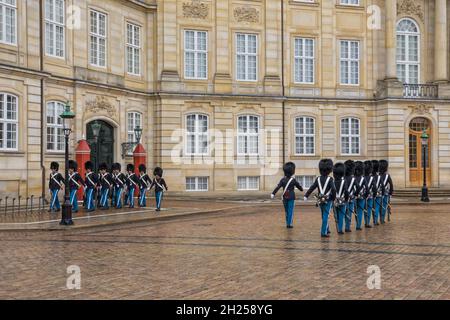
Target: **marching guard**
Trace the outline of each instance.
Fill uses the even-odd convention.
[[[273,191],[271,195],[272,200],[279,189],[283,188],[283,193],[281,197],[282,198],[285,211],[286,219],[286,225],[288,229],[293,228],[293,222],[295,202],[295,188],[303,192],[303,188],[295,178],[295,170],[296,168],[294,162],[288,162],[283,166],[284,176]]]
[[[108,171],[107,164],[105,163],[101,163],[99,167],[100,174],[99,177],[99,183],[101,192],[100,193],[101,197],[100,198],[100,206],[101,210],[104,210],[109,209],[108,198],[109,200],[110,191],[113,183],[112,182],[112,177],[110,173]]]
[[[127,170],[128,174],[126,179],[127,195],[127,203],[129,203],[129,208],[134,208],[134,195],[135,191],[139,186],[139,180],[137,176],[136,176],[134,172],[135,168],[133,164],[128,164],[127,166]]]
[[[81,176],[78,172],[78,163],[73,160],[69,160],[69,164],[68,168],[69,174],[69,180],[70,198],[70,202],[72,206],[72,211],[73,213],[77,213],[79,211],[77,195],[76,195],[79,189],[83,186],[84,186],[84,182]]]
[[[345,167],[345,181],[347,185],[348,199],[345,218],[345,232],[351,232],[352,215],[356,214],[356,207],[355,209],[356,201],[355,197],[357,190],[357,186],[356,186],[354,174],[355,170],[355,162],[352,160],[348,160],[344,163]]]
[[[362,229],[363,215],[366,209],[367,187],[366,179],[364,177],[364,163],[358,160],[355,164],[355,173],[356,195],[355,201],[356,209],[356,230],[360,231]]]
[[[167,192],[168,188],[165,181],[162,177],[163,173],[163,169],[159,167],[156,167],[153,172],[155,177],[150,187],[150,190],[154,185],[155,189],[156,207],[156,211],[160,211],[161,209],[162,199],[163,197],[164,187]]]
[[[374,199],[374,209],[373,213],[374,213],[373,217],[374,225],[380,225],[379,220],[381,215],[382,197],[384,193],[384,188],[381,182],[381,177],[379,174],[379,161],[377,160],[372,160],[373,169],[374,185],[374,191],[373,195]]]
[[[336,192],[336,196],[333,207],[335,220],[336,220],[338,234],[344,234],[344,224],[348,198],[347,184],[344,178],[345,172],[345,165],[342,163],[336,163],[333,169],[334,183]]]
[[[320,208],[322,217],[321,233],[321,237],[325,237],[328,238],[330,233],[328,221],[330,211],[334,200],[336,195],[336,191],[333,178],[329,176],[333,169],[333,161],[330,159],[322,159],[319,163],[319,168],[320,176],[316,178],[315,182],[313,184],[305,194],[304,198],[305,202],[314,190],[318,189],[318,193],[316,196],[317,201],[316,206]]]
[[[112,171],[113,171],[112,175],[113,181],[113,193],[114,205],[116,209],[121,209],[122,207],[122,195],[124,192],[125,185],[126,183],[126,179],[125,175],[121,172],[121,167],[120,163],[114,163],[112,166]]]
[[[97,187],[98,181],[98,175],[94,172],[93,171],[93,164],[90,160],[85,163],[86,176],[85,177],[85,186],[86,208],[88,212],[89,212],[95,211],[95,200],[94,202],[95,195],[95,191]]]
[[[382,204],[381,219],[381,223],[384,225],[386,217],[386,212],[388,215],[388,221],[390,221],[390,200],[394,190],[393,182],[391,177],[388,171],[389,164],[387,160],[380,160],[379,164],[379,168],[381,176],[381,182],[383,186],[384,192],[382,196]]]
[[[59,163],[55,162],[51,162],[50,167],[51,171],[49,181],[49,188],[51,196],[50,206],[48,212],[59,212],[61,207],[60,208],[60,203],[58,198],[58,194],[61,189],[62,189],[62,185],[64,184],[64,179],[62,175],[58,172],[59,170]]]
[[[374,178],[372,175],[373,166],[371,161],[368,160],[364,162],[364,167],[366,184],[367,190],[366,200],[365,221],[365,228],[372,228],[370,221],[371,218],[374,205],[373,191],[374,189]]]
[[[139,180],[139,187],[140,191],[139,198],[139,206],[142,207],[146,207],[146,192],[150,190],[150,187],[152,183],[152,179],[148,176],[146,167],[144,164],[140,164],[139,167],[139,173],[140,171]]]

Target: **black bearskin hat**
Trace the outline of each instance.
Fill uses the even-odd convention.
[[[50,167],[50,169],[58,171],[59,169],[59,163],[57,162],[51,162]]]
[[[143,172],[146,173],[146,166],[144,164],[140,164],[139,167],[139,172]]]
[[[135,172],[134,171],[135,168],[133,164],[128,164],[127,167],[127,171]]]
[[[344,164],[339,162],[340,163],[336,163],[333,168],[333,175],[335,179],[337,179],[342,178],[345,174],[345,166]]]
[[[73,160],[69,160],[68,164],[68,168],[73,170],[76,171],[77,171],[78,167],[77,162]]]
[[[356,162],[355,163],[355,176],[359,177],[364,175],[364,163],[362,161],[358,161]]]
[[[332,172],[333,168],[333,161],[330,159],[321,159],[319,163],[319,171],[321,175],[326,176],[330,174]]]
[[[157,176],[162,177],[163,171],[163,169],[159,167],[155,167],[153,172],[154,176]]]
[[[103,164],[102,162],[99,166],[99,170],[107,170],[108,169],[107,164],[103,162]]]
[[[111,169],[112,170],[116,170],[121,171],[121,167],[120,163],[113,163]]]
[[[355,162],[352,160],[348,160],[344,162],[345,168],[345,174],[346,176],[350,176],[354,175],[355,169]]]
[[[381,174],[385,174],[388,170],[388,161],[386,160],[380,160],[379,163],[379,170]]]
[[[364,162],[364,172],[366,173],[363,173],[367,176],[371,175],[373,170],[373,166],[371,161],[369,160],[368,160]]]
[[[93,170],[93,163],[91,161],[87,161],[85,164],[85,170]]]
[[[285,164],[284,163],[283,170],[286,177],[292,177],[295,173],[296,166],[295,165],[293,162],[289,162]]]
[[[373,174],[375,174],[379,172],[379,161],[377,160],[372,160],[373,172]]]

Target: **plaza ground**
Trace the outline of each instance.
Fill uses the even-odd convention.
[[[399,205],[395,208],[391,223],[375,228],[338,236],[331,216],[332,235],[330,239],[320,239],[320,215],[315,207],[301,204],[296,206],[295,229],[289,230],[284,227],[284,216],[280,203],[209,203],[210,207],[221,206],[222,211],[122,224],[81,229],[46,231],[0,231],[0,299],[26,298],[61,299],[339,299],[450,299],[450,204],[420,205]],[[81,271],[81,290],[66,289],[67,268],[71,265],[78,265]],[[367,268],[372,265],[380,266],[381,273],[381,290],[369,290],[366,284],[368,277]],[[191,203],[192,208],[201,204]]]

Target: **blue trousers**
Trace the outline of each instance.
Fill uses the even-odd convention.
[[[343,205],[339,206],[336,206],[335,210],[336,210],[338,221],[338,232],[343,232],[345,216],[346,215],[347,205]]]
[[[129,187],[128,190],[127,194],[127,198],[126,202],[129,203],[129,208],[134,208],[134,197],[135,187]]]
[[[87,188],[86,191],[86,209],[89,210],[95,210],[94,188]]]
[[[115,204],[116,198],[116,194],[117,190],[116,192],[117,187],[115,186],[113,186],[111,190],[111,207],[115,207],[117,205]]]
[[[157,191],[156,193],[155,191],[156,204],[156,208],[159,209],[161,208],[162,199],[163,195],[163,192],[161,191]]]
[[[374,202],[374,223],[379,223],[380,214],[381,214],[382,201],[382,197],[375,197]]]
[[[105,209],[109,208],[108,202],[109,192],[109,188],[102,188],[101,192],[101,196],[100,203],[101,207],[105,208]]]
[[[147,189],[146,188],[142,188],[140,189],[139,202],[139,206],[141,207],[145,207],[146,205],[146,193]]]
[[[356,200],[352,200],[348,202],[346,211],[345,222],[345,229],[346,231],[351,229],[352,216],[353,216],[355,208]]]
[[[356,209],[357,215],[356,228],[359,229],[362,227],[363,218],[363,214],[366,207],[366,200],[364,199],[360,199],[356,200]]]
[[[368,226],[370,225],[370,221],[373,209],[374,201],[374,199],[372,198],[368,198],[366,201],[366,207],[367,209],[365,215],[365,225]]]
[[[60,190],[61,189],[52,189],[50,190],[51,194],[50,209],[51,210],[60,210],[60,203],[58,198],[58,194]]]
[[[122,198],[123,188],[115,188],[114,191],[114,203],[116,208],[121,209],[122,207]]]
[[[322,217],[321,234],[322,236],[326,236],[329,232],[328,218],[329,216],[332,205],[332,201],[330,201],[320,204],[320,208]]]
[[[390,195],[384,195],[382,199],[382,207],[381,216],[381,220],[384,224],[385,221],[388,208],[389,200],[390,202]]]
[[[295,200],[293,199],[291,200],[283,200],[284,209],[285,209],[286,226],[290,227],[293,226],[294,209],[295,205]]]
[[[77,189],[74,189],[70,190],[70,202],[72,206],[72,210],[73,212],[77,212],[79,208],[78,207],[78,202],[77,195],[76,195],[78,190]]]

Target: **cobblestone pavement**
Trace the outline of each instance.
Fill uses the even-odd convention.
[[[330,239],[320,239],[320,219],[316,207],[296,206],[295,229],[285,229],[280,205],[262,203],[222,212],[150,222],[67,231],[39,232],[0,232],[0,299],[22,298],[103,299],[115,298],[138,299],[412,299],[450,299],[450,217],[448,205],[419,206],[399,206],[393,209],[394,215],[391,223],[371,229],[338,236],[334,229]],[[66,289],[67,268],[71,265],[79,265],[81,272],[81,290]],[[368,290],[366,283],[368,278],[367,267],[377,265],[381,270],[381,290]]]

